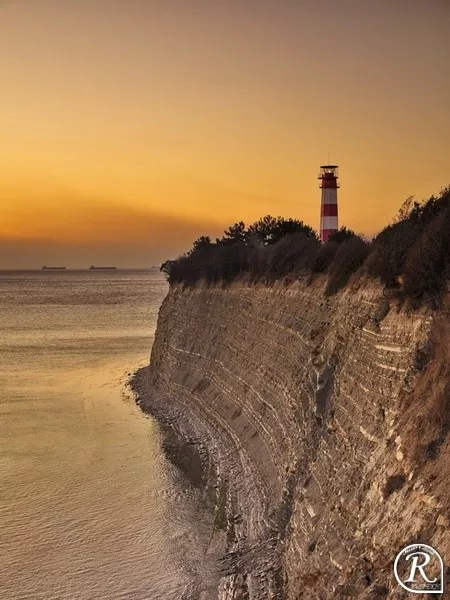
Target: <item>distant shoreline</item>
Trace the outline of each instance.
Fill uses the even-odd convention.
[[[98,270],[131,271],[143,271],[148,272],[159,271],[159,267],[117,267],[113,269],[109,268],[103,269],[105,268],[97,267],[95,269],[91,269],[88,267],[48,267],[44,269],[41,267],[8,268],[6,268],[5,266],[4,268],[0,268],[0,272],[38,272],[40,273],[48,271],[81,272],[86,272],[94,270],[96,271]]]

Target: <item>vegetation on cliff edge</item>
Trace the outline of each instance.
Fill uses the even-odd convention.
[[[319,274],[327,274],[326,294],[331,295],[343,288],[355,273],[365,274],[378,279],[388,288],[401,288],[402,294],[414,307],[426,303],[434,307],[439,306],[446,291],[450,272],[450,186],[421,204],[409,197],[403,204],[393,222],[369,242],[343,226],[324,245],[320,242],[316,233],[311,227],[298,220],[267,215],[248,227],[242,222],[236,223],[225,230],[223,237],[213,241],[207,236],[198,237],[190,251],[176,259],[166,261],[161,267],[170,284],[182,283],[190,287],[203,280],[210,284],[227,284],[238,278],[244,277],[253,282],[259,281],[268,284],[282,278],[294,279],[304,277],[310,282]]]

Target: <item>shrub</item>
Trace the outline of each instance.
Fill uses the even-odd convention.
[[[325,273],[328,269],[340,245],[336,242],[328,242],[321,247],[317,254],[312,266],[312,273]]]
[[[404,268],[403,285],[404,295],[409,298],[413,306],[418,307],[423,301],[434,307],[440,306],[444,295],[447,289],[447,283],[450,273],[449,265],[450,253],[450,207],[448,206],[430,221],[420,237],[408,253]]]
[[[258,244],[253,243],[248,246],[248,252],[249,272],[250,280],[255,282],[263,278],[267,270],[267,262],[268,256],[265,248],[262,247]]]
[[[351,275],[359,269],[368,255],[369,249],[369,245],[358,236],[353,236],[342,242],[339,247],[328,270],[329,276],[325,292],[328,296],[336,293],[346,285]]]
[[[247,228],[242,220],[225,230],[223,237],[212,242],[208,235],[198,238],[188,253],[173,260],[166,261],[161,267],[170,284],[182,283],[191,287],[201,280],[211,283],[227,284],[244,275],[252,281],[263,281],[267,283],[279,279],[290,282],[303,273],[309,273],[308,282],[317,274],[328,273],[328,279],[325,294],[334,294],[345,286],[353,273],[362,267],[366,273],[381,280],[386,287],[395,287],[401,299],[407,298],[414,307],[426,302],[434,306],[439,306],[447,289],[447,283],[450,273],[450,188],[446,188],[438,197],[432,196],[426,203],[418,203],[409,198],[404,202],[392,224],[383,229],[370,244],[345,227],[334,233],[326,244],[321,245],[314,230],[301,221],[267,215]],[[393,294],[392,289],[385,294]]]
[[[450,359],[450,303],[446,302],[441,313],[437,314],[433,320],[428,348],[426,348],[426,359],[418,366],[422,368],[412,391],[412,396],[408,394],[404,399],[402,408],[405,413],[404,423],[410,423],[402,434],[403,443],[408,446],[412,462],[419,462],[437,458],[445,444],[450,432],[450,381],[448,377],[448,367]],[[417,423],[420,423],[420,434],[418,436]]]
[[[248,271],[249,266],[247,249],[245,243],[241,242],[233,244],[219,243],[216,246],[213,256],[213,263],[212,276],[208,277],[208,281],[216,281],[221,280],[225,283],[229,283],[238,276]]]
[[[372,250],[366,264],[366,269],[369,275],[380,278],[385,285],[391,287],[399,286],[399,277],[403,274],[408,254],[428,225],[444,211],[449,202],[450,188],[445,188],[438,198],[432,197],[426,202],[422,204],[408,200],[403,204],[395,221],[380,232],[373,242]]]
[[[341,243],[355,236],[356,235],[353,230],[349,229],[348,228],[344,226],[339,229],[339,230],[335,232],[328,238],[328,242],[336,242],[340,244]]]
[[[402,273],[407,252],[417,237],[419,230],[419,226],[418,222],[406,220],[386,227],[376,238],[373,243],[372,250],[367,262],[367,271],[369,275],[379,278],[387,287],[394,287],[398,285],[398,278]]]
[[[310,268],[314,261],[320,244],[317,238],[308,237],[303,233],[295,233],[286,235],[275,244],[266,250],[267,256],[267,263],[266,274],[271,279],[276,279],[292,273],[297,273],[302,270]]]

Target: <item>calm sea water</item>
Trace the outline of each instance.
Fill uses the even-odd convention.
[[[208,557],[213,518],[199,494],[164,456],[161,447],[161,433],[155,421],[141,413],[126,388],[127,373],[148,362],[159,307],[167,287],[159,273],[150,271],[48,272],[0,272],[0,600],[179,600],[185,597],[213,598],[215,574]],[[197,585],[205,592],[196,596]]]

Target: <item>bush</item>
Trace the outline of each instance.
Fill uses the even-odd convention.
[[[335,232],[328,238],[328,242],[336,242],[339,244],[355,236],[356,235],[353,230],[349,229],[348,228],[344,226],[339,229],[339,230]]]
[[[369,249],[369,244],[356,235],[342,242],[339,247],[328,270],[329,275],[325,293],[328,296],[335,294],[346,285],[351,275],[359,269],[368,255]]]
[[[229,283],[242,274],[248,272],[249,265],[246,245],[242,242],[238,242],[234,244],[226,244],[218,242],[212,254],[212,257],[210,273],[207,274],[207,281],[212,282],[222,281],[225,283]]]
[[[336,242],[328,242],[321,247],[317,254],[312,266],[312,273],[325,273],[328,269],[333,260],[336,253],[340,245]]]
[[[316,274],[328,273],[326,295],[333,295],[345,286],[354,272],[361,268],[371,276],[379,278],[386,287],[396,287],[401,300],[407,298],[414,307],[426,302],[433,306],[439,306],[446,291],[450,270],[449,262],[450,248],[450,188],[446,188],[437,198],[433,196],[425,203],[418,203],[409,198],[404,202],[392,224],[383,229],[370,245],[345,226],[335,233],[326,244],[321,244],[312,228],[297,220],[267,215],[247,228],[241,220],[225,230],[223,238],[214,241],[205,235],[197,239],[188,253],[173,260],[166,261],[161,267],[170,284],[182,283],[191,287],[201,280],[214,284],[220,282],[227,284],[245,275],[252,281],[270,282],[280,279],[290,282],[303,273],[309,273],[309,283]]]
[[[431,197],[426,203],[420,204],[409,199],[403,204],[394,223],[382,230],[374,240],[372,250],[366,264],[366,269],[369,275],[380,278],[387,287],[395,287],[399,285],[399,277],[403,274],[408,254],[429,224],[449,205],[450,187],[442,191],[439,198]]]
[[[371,254],[367,262],[367,270],[368,274],[381,280],[383,284],[389,287],[394,287],[398,286],[398,278],[403,273],[406,254],[416,239],[419,231],[419,226],[418,222],[406,220],[386,227],[374,240]]]
[[[403,287],[404,295],[409,298],[413,306],[418,307],[423,301],[434,307],[440,306],[444,295],[447,289],[447,281],[450,275],[449,263],[450,257],[450,208],[448,207],[429,222],[423,233],[408,253],[405,265],[403,279]]]
[[[262,247],[258,244],[253,243],[248,246],[249,277],[252,282],[255,282],[262,279],[267,271],[267,266],[268,258],[266,250],[267,249]]]
[[[173,260],[166,261],[161,267],[170,284],[183,282],[187,285],[195,285],[201,278],[211,283],[221,282],[228,283],[245,273],[249,274],[252,280],[271,278],[273,279],[308,264],[312,261],[306,256],[306,252],[312,253],[319,244],[316,234],[312,228],[297,220],[267,215],[246,229],[242,221],[234,224],[225,231],[223,237],[213,242],[205,235],[195,241],[191,250],[185,255]]]
[[[315,238],[309,237],[302,233],[293,233],[285,236],[269,249],[267,249],[267,263],[266,274],[271,279],[277,279],[289,274],[298,274],[301,270],[310,269],[315,259],[317,253],[321,243]]]

